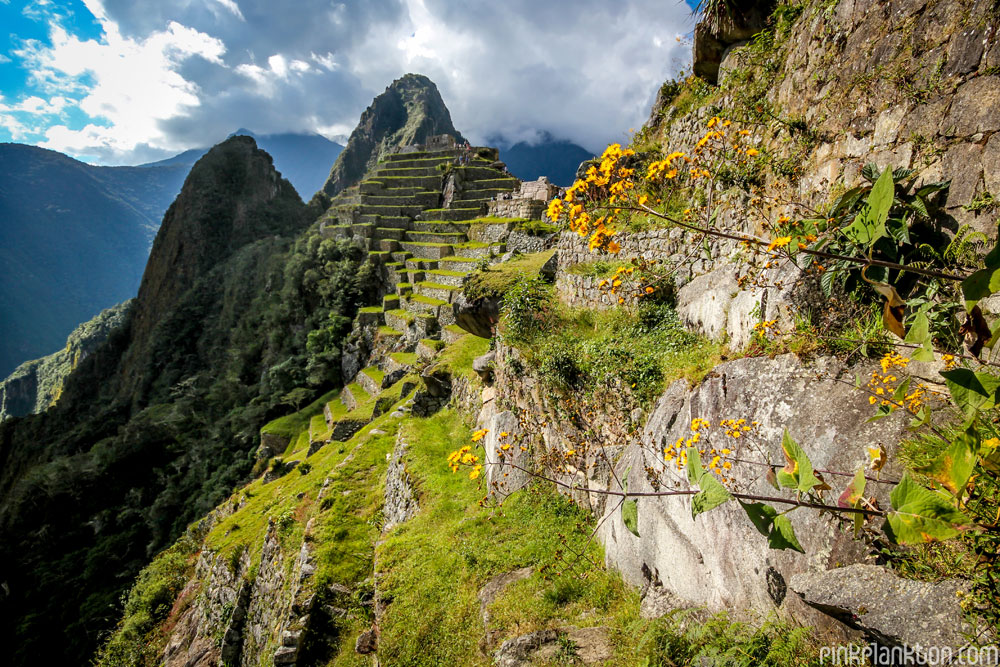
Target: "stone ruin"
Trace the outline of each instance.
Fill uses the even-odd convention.
[[[487,204],[489,216],[537,220],[541,219],[549,201],[559,193],[559,187],[551,183],[547,177],[543,176],[537,180],[522,182],[517,190],[499,195]]]

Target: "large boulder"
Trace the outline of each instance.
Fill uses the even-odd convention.
[[[495,331],[495,327],[500,317],[501,296],[487,296],[471,301],[462,293],[452,304],[456,324],[464,330],[475,335],[485,338],[493,338]]]

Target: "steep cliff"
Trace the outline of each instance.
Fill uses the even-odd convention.
[[[326,194],[332,196],[360,181],[361,177],[380,160],[396,148],[425,143],[431,136],[448,135],[461,144],[465,140],[453,126],[449,112],[434,83],[422,74],[408,74],[392,82],[362,114],[358,125],[352,133],[344,150],[338,157],[323,188]]]
[[[0,420],[44,411],[59,399],[65,379],[85,358],[107,339],[111,331],[123,324],[131,301],[127,301],[112,308],[106,309],[90,320],[80,325],[70,334],[63,349],[45,357],[22,364],[7,378],[0,383]]]
[[[317,212],[305,206],[249,137],[235,137],[211,150],[194,168],[161,227],[138,296],[125,323],[71,372],[58,405],[44,414],[5,421],[0,428],[0,535],[0,559],[8,575],[0,606],[14,664],[84,662],[104,629],[123,585],[156,552],[180,534],[188,522],[204,514],[250,471],[258,427],[285,401],[303,400],[285,396],[293,389],[318,391],[337,382],[340,337],[366,291],[360,251],[304,231]],[[326,345],[307,348],[307,333],[322,329]],[[56,644],[46,639],[56,631],[64,640]]]

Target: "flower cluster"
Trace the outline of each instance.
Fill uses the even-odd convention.
[[[770,335],[779,333],[779,328],[776,320],[765,320],[754,325],[753,329],[753,333],[765,337],[765,338]]]
[[[483,467],[479,462],[479,457],[471,452],[471,446],[467,445],[450,453],[448,457],[449,467],[453,473],[457,472],[460,466],[467,466],[471,467],[469,478],[474,480],[480,476]]]
[[[722,482],[728,484],[734,481],[731,477],[727,477],[728,472],[732,469],[736,461],[735,454],[730,447],[712,447],[705,441],[713,425],[706,419],[694,417],[690,425],[691,435],[686,438],[682,436],[664,449],[664,461],[675,466],[677,470],[682,470],[687,464],[687,451],[689,447],[697,448],[700,456],[707,461],[705,465],[710,471],[718,476]],[[722,419],[718,425],[727,438],[738,439],[755,431],[760,423],[755,421],[748,424],[746,419]]]

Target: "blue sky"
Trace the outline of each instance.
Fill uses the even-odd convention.
[[[41,145],[97,164],[133,164],[162,158],[189,148],[213,144],[239,126],[259,132],[317,132],[333,137],[348,135],[364,107],[394,79],[409,71],[425,74],[437,83],[457,127],[475,141],[499,135],[511,141],[530,140],[543,131],[597,150],[643,124],[658,85],[687,65],[690,59],[691,0],[566,1],[543,3],[527,0],[453,2],[449,0],[298,0],[293,4],[259,0],[0,0],[0,19],[7,30],[0,38],[0,140]]]

